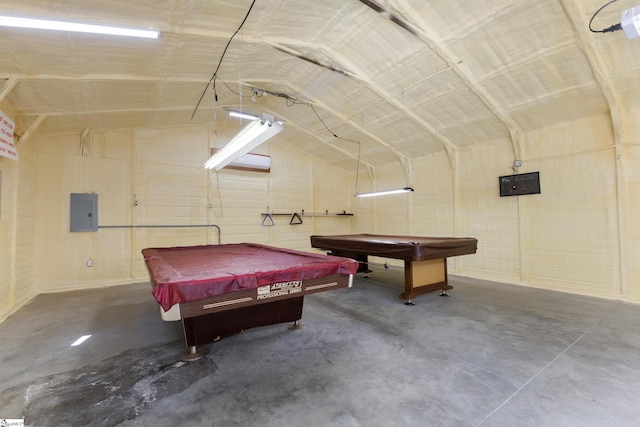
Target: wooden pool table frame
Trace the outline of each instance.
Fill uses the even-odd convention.
[[[412,299],[421,294],[441,290],[441,295],[448,295],[446,291],[453,288],[448,282],[447,257],[476,253],[477,247],[477,240],[473,238],[435,238],[408,236],[395,236],[362,234],[358,235],[326,236],[311,236],[311,247],[324,250],[331,255],[353,258],[359,262],[358,272],[367,274],[372,271],[368,268],[368,255],[404,260],[404,284],[405,290],[398,296],[411,304]]]
[[[301,329],[299,322],[302,316],[304,297],[314,293],[352,286],[354,276],[357,269],[357,263],[350,259],[328,258],[322,255],[249,243],[165,248],[149,248],[141,250],[150,274],[153,295],[160,305],[160,311],[163,321],[182,321],[185,340],[189,352],[182,357],[186,360],[195,360],[203,354],[197,347],[252,328],[288,322],[295,322],[290,329]]]
[[[212,342],[238,333],[251,328],[289,322],[298,322],[302,316],[304,296],[322,291],[347,287],[351,286],[353,275],[332,275],[321,278],[301,281],[301,283],[293,285],[287,289],[273,292],[286,292],[279,296],[270,296],[266,298],[260,298],[270,294],[261,293],[260,288],[250,289],[173,305],[179,310],[178,319],[170,319],[163,315],[164,320],[182,320],[187,347],[192,347]]]

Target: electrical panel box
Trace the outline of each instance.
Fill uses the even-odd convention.
[[[70,232],[79,232],[98,231],[98,194],[70,193]]]

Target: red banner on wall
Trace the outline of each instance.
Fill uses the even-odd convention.
[[[16,160],[18,160],[17,151],[14,142],[14,129],[15,125],[13,121],[7,117],[4,113],[0,111],[0,155]]]

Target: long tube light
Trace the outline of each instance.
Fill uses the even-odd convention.
[[[4,16],[0,15],[0,26],[11,27],[39,29],[102,34],[124,36],[158,39],[159,35],[159,31],[153,30],[145,30],[117,27],[97,25],[38,19],[13,17],[14,16]]]
[[[415,190],[411,187],[404,187],[402,188],[392,189],[361,193],[356,193],[355,196],[358,197],[371,197],[385,195],[395,194],[408,192],[412,192]]]
[[[248,113],[238,112],[240,111],[228,110],[229,116],[230,116],[238,118],[252,120],[257,120],[261,118],[259,117]]]
[[[258,120],[252,122],[243,128],[229,143],[219,150],[205,162],[204,168],[220,170],[241,156],[247,153],[283,130],[282,125],[275,121],[265,118]]]

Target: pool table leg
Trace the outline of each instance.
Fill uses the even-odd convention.
[[[290,329],[301,329],[302,326],[299,321],[302,315],[304,297],[301,296],[249,306],[186,318],[182,319],[184,334],[188,351],[183,360],[196,360],[207,352],[199,352],[202,345],[214,342],[241,332],[250,328],[278,324],[288,322],[295,322]]]
[[[446,290],[454,288],[448,284],[446,257],[439,259],[419,261],[411,261],[405,260],[405,291],[399,295],[399,298],[406,300],[405,305],[413,305],[412,299],[418,295],[429,292],[441,290],[440,296],[448,296]]]
[[[206,350],[200,349],[199,349],[195,346],[190,346],[187,352],[183,353],[182,357],[181,357],[183,361],[189,361],[187,362],[194,361],[198,360],[207,354]]]
[[[305,327],[301,324],[299,320],[295,320],[293,324],[287,328],[290,330],[303,330],[304,328]]]

